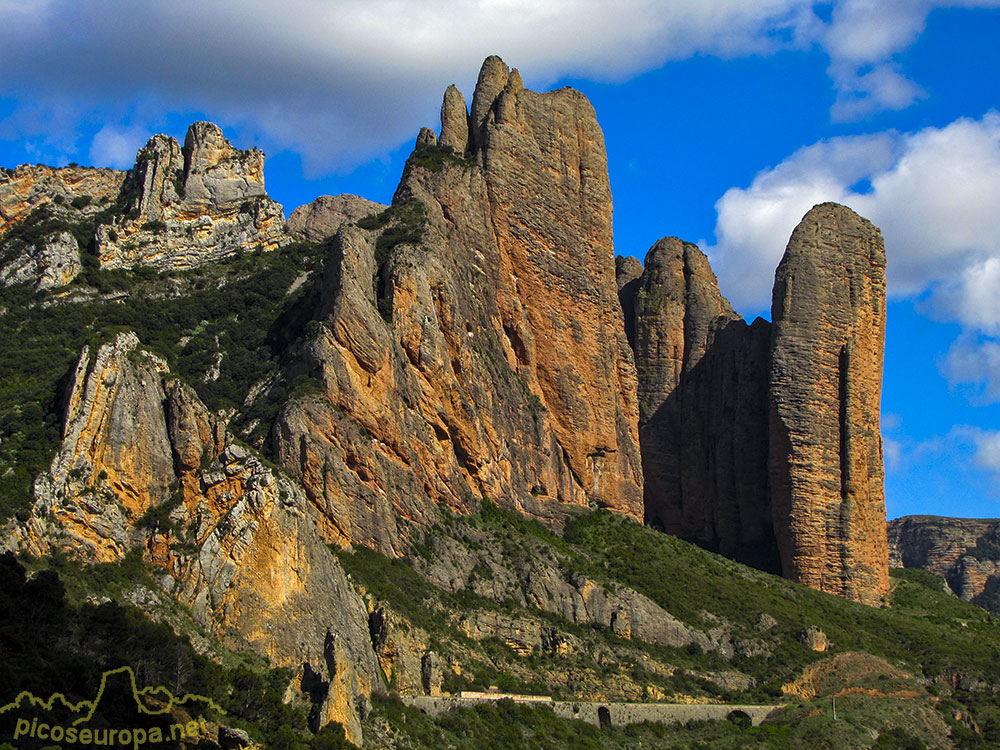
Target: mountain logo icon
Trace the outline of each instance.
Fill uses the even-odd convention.
[[[74,703],[61,693],[54,693],[46,699],[23,690],[12,702],[0,707],[0,741],[11,741],[16,748],[40,747],[55,742],[70,746],[125,747],[140,748],[170,741],[209,739],[211,731],[204,714],[224,715],[222,708],[208,697],[192,694],[175,697],[170,690],[161,686],[138,688],[134,671],[128,666],[103,672],[95,699]]]

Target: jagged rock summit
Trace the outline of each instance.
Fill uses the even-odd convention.
[[[182,148],[171,136],[156,135],[138,152],[134,166],[125,179],[120,197],[125,215],[108,225],[99,225],[96,236],[96,253],[103,268],[130,267],[138,263],[160,269],[191,267],[250,249],[272,250],[288,240],[284,230],[283,208],[267,196],[264,188],[263,153],[256,149],[243,151],[233,148],[216,124],[197,122],[190,126]]]
[[[440,139],[422,134],[388,212],[342,228],[335,238],[318,315],[323,327],[307,346],[302,368],[323,380],[324,397],[301,401],[284,410],[272,434],[277,453],[330,520],[329,533],[336,542],[358,541],[393,554],[401,553],[413,526],[434,523],[439,503],[461,512],[473,511],[483,496],[532,516],[556,521],[569,509],[595,503],[641,519],[642,503],[634,367],[625,337],[615,282],[611,227],[611,201],[603,139],[592,108],[580,93],[566,89],[540,94],[523,89],[519,75],[494,57],[484,62],[470,112],[455,88],[445,93]]]
[[[812,209],[794,231],[776,275],[771,325],[760,319],[748,326],[722,297],[707,259],[696,246],[669,237],[653,245],[641,270],[633,263],[618,262],[620,295],[639,376],[640,435],[645,479],[646,522],[742,561],[827,592],[874,604],[888,589],[888,561],[879,412],[885,316],[885,255],[879,230],[843,205],[823,204]]]
[[[155,134],[137,154],[134,167],[126,172],[73,166],[59,169],[27,165],[0,174],[0,283],[8,285],[31,281],[37,290],[59,288],[73,281],[88,264],[103,269],[129,269],[144,266],[166,271],[190,268],[244,252],[274,249],[289,242],[282,207],[265,194],[262,151],[234,149],[216,125],[198,121],[190,126],[183,146],[170,136]]]
[[[82,267],[164,269],[167,274],[143,274],[182,298],[188,289],[174,271],[303,238],[310,241],[221,267],[207,294],[223,292],[228,268],[277,270],[274,296],[247,294],[274,306],[253,351],[226,350],[261,370],[209,410],[211,378],[181,377],[186,356],[203,354],[209,322],[200,311],[176,326],[147,327],[149,342],[116,324],[109,342],[76,338],[60,394],[61,442],[33,487],[32,503],[9,520],[3,546],[40,555],[57,550],[108,563],[133,552],[156,567],[159,589],[140,596],[178,599],[207,635],[230,647],[249,649],[297,673],[288,693],[311,703],[314,722],[340,721],[357,743],[369,695],[394,675],[399,689],[437,691],[462,668],[441,660],[433,639],[344,573],[360,547],[411,560],[412,583],[546,613],[545,618],[474,607],[450,617],[469,643],[497,637],[520,653],[582,654],[586,637],[559,633],[548,617],[605,628],[623,642],[631,640],[754,659],[770,652],[699,606],[682,621],[665,603],[551,555],[508,550],[486,518],[514,511],[556,528],[594,507],[616,512],[582,519],[627,528],[640,520],[724,554],[838,595],[874,604],[888,584],[878,413],[885,302],[884,254],[878,230],[844,206],[817,205],[794,232],[776,276],[773,323],[743,321],[721,293],[707,258],[696,246],[671,236],[654,244],[644,262],[613,258],[611,198],[603,136],[590,103],[571,88],[541,94],[525,89],[519,74],[494,56],[484,62],[470,106],[454,86],[444,92],[440,132],[421,129],[390,207],[351,196],[325,197],[295,211],[288,224],[264,190],[261,152],[235,150],[214,125],[196,122],[182,145],[167,136],[153,136],[130,171],[24,168],[0,175],[1,280],[46,289],[65,284]],[[711,679],[749,689],[751,678],[728,668]],[[17,291],[31,305],[71,305],[71,300]],[[127,309],[129,291],[87,310]],[[644,689],[630,675],[627,696],[637,700]],[[539,540],[561,541],[526,523]]]
[[[643,268],[620,264],[620,273],[639,277],[623,286],[623,305],[632,318],[626,322],[634,348],[639,379],[640,433],[646,489],[645,518],[651,525],[757,567],[779,572],[767,494],[766,459],[766,377],[770,328],[762,319],[748,327],[720,292],[707,258],[696,246],[670,236],[657,242],[648,252]]]

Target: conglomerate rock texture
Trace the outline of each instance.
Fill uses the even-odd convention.
[[[264,446],[281,468],[233,440],[230,411],[214,412],[130,331],[81,351],[64,397],[62,445],[34,486],[34,507],[7,524],[3,547],[41,555],[57,549],[107,563],[138,549],[163,572],[161,586],[189,608],[201,626],[228,646],[251,648],[312,686],[316,723],[338,720],[359,743],[365,702],[388,668],[413,690],[440,691],[441,669],[430,639],[408,631],[346,576],[331,546],[365,545],[391,556],[410,554],[446,511],[473,513],[487,500],[554,526],[587,508],[601,506],[831,593],[873,603],[888,587],[878,412],[885,305],[884,254],[878,230],[843,206],[817,205],[796,229],[777,274],[772,325],[758,319],[748,327],[721,294],[707,259],[697,247],[673,237],[656,242],[644,261],[613,258],[611,199],[603,137],[590,103],[571,88],[541,94],[525,90],[518,72],[492,56],[483,65],[470,107],[454,86],[443,97],[440,136],[423,129],[389,208],[352,197],[324,198],[296,211],[286,232],[282,209],[264,193],[262,153],[236,150],[210,123],[192,124],[183,146],[162,134],[148,141],[131,171],[23,168],[0,175],[0,232],[13,230],[41,204],[74,229],[93,228],[91,244],[62,229],[1,249],[0,280],[48,289],[64,285],[95,260],[103,268],[185,269],[252,249],[272,249],[296,237],[329,243],[325,274],[298,300],[308,312],[289,332],[280,375],[263,379],[246,398],[283,398]],[[434,542],[435,558],[413,568],[444,591],[463,590],[659,646],[751,654],[722,623],[691,627],[639,592],[564,571],[557,560],[531,560],[509,570],[496,544],[485,538]],[[579,648],[540,618],[483,612],[456,614],[468,639],[499,638],[521,653],[569,653]],[[275,382],[311,386],[272,393]]]
[[[353,222],[386,209],[386,205],[348,194],[333,196],[320,196],[310,203],[296,208],[290,215],[287,222],[287,229],[292,236],[314,242],[320,242],[334,235],[341,225],[347,222]]]
[[[642,266],[632,259],[617,260],[619,296],[638,373],[639,427],[645,485],[645,522],[741,561],[825,591],[872,604],[888,590],[888,577],[881,442],[878,423],[885,319],[885,255],[879,230],[844,206],[824,204],[811,209],[794,233],[775,277],[773,325],[759,319],[748,326],[721,295],[706,257],[696,246],[668,237],[653,245]]]
[[[774,571],[780,570],[773,536],[767,482],[767,372],[770,326],[761,319],[748,327],[721,294],[707,258],[696,246],[670,236],[654,244],[642,264],[619,261],[619,284],[627,331],[634,350],[639,384],[640,436],[645,484],[645,522],[737,559]]]
[[[808,212],[793,233],[776,274],[773,297],[769,424],[771,501],[784,575],[811,587],[866,602],[876,602],[889,588],[882,453],[879,419],[885,320],[885,253],[880,230],[844,206],[826,202]]]
[[[484,62],[469,115],[457,90],[446,93],[439,142],[421,136],[388,213],[340,229],[334,241],[318,313],[319,331],[304,347],[302,371],[323,381],[324,395],[289,404],[271,432],[276,452],[330,522],[323,531],[338,544],[357,541],[390,554],[401,554],[413,526],[434,523],[437,502],[460,512],[474,511],[483,496],[537,518],[558,521],[565,506],[595,503],[641,519],[642,483],[637,430],[636,379],[617,295],[611,228],[611,201],[602,133],[587,99],[569,88],[540,95],[523,89],[519,74],[494,57]]]
[[[989,584],[1000,592],[1000,519],[973,519],[930,516],[907,516],[888,522],[889,561],[891,567],[922,568],[939,574],[944,578],[952,592],[966,600],[978,603],[977,598],[983,595]]]

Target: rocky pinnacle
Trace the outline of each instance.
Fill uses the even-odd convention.
[[[882,453],[879,418],[885,319],[885,252],[879,229],[846,207],[826,202],[809,211],[793,233],[776,274],[772,306],[772,342],[769,393],[770,477],[773,515],[784,575],[814,588],[871,604],[878,600],[889,587]]]

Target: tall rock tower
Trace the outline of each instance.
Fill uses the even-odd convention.
[[[829,203],[812,208],[795,231],[776,274],[771,325],[760,319],[747,326],[721,294],[707,259],[696,246],[671,237],[658,241],[647,254],[644,266],[621,259],[618,264],[619,294],[638,375],[639,429],[644,478],[645,521],[650,525],[741,561],[827,592],[873,604],[888,590],[888,567],[879,412],[885,316],[885,254],[879,230],[846,207]]]
[[[296,400],[282,411],[272,435],[278,456],[330,522],[324,533],[336,543],[358,542],[391,554],[402,553],[413,530],[436,522],[440,504],[458,512],[473,512],[483,498],[541,520],[559,521],[572,506],[599,505],[640,520],[643,508],[635,371],[619,304],[612,239],[612,205],[603,136],[591,105],[582,94],[567,88],[540,94],[524,88],[519,73],[492,56],[484,62],[470,106],[454,86],[444,96],[439,137],[427,128],[421,131],[389,211],[340,230],[334,241],[316,313],[319,324],[303,350],[302,369],[324,383],[322,396]]]
[[[695,245],[670,237],[659,240],[647,253],[643,269],[619,263],[622,302],[635,355],[639,384],[639,427],[645,486],[645,519],[648,524],[741,561],[774,572],[780,572],[767,493],[767,380],[770,327],[761,319],[748,326],[721,294],[707,258]]]
[[[772,341],[769,386],[769,471],[774,524],[785,576],[814,588],[868,603],[876,601],[889,587],[882,452],[879,419],[886,297],[884,245],[879,229],[844,206],[826,202],[809,211],[793,233],[776,274],[772,306]]]

